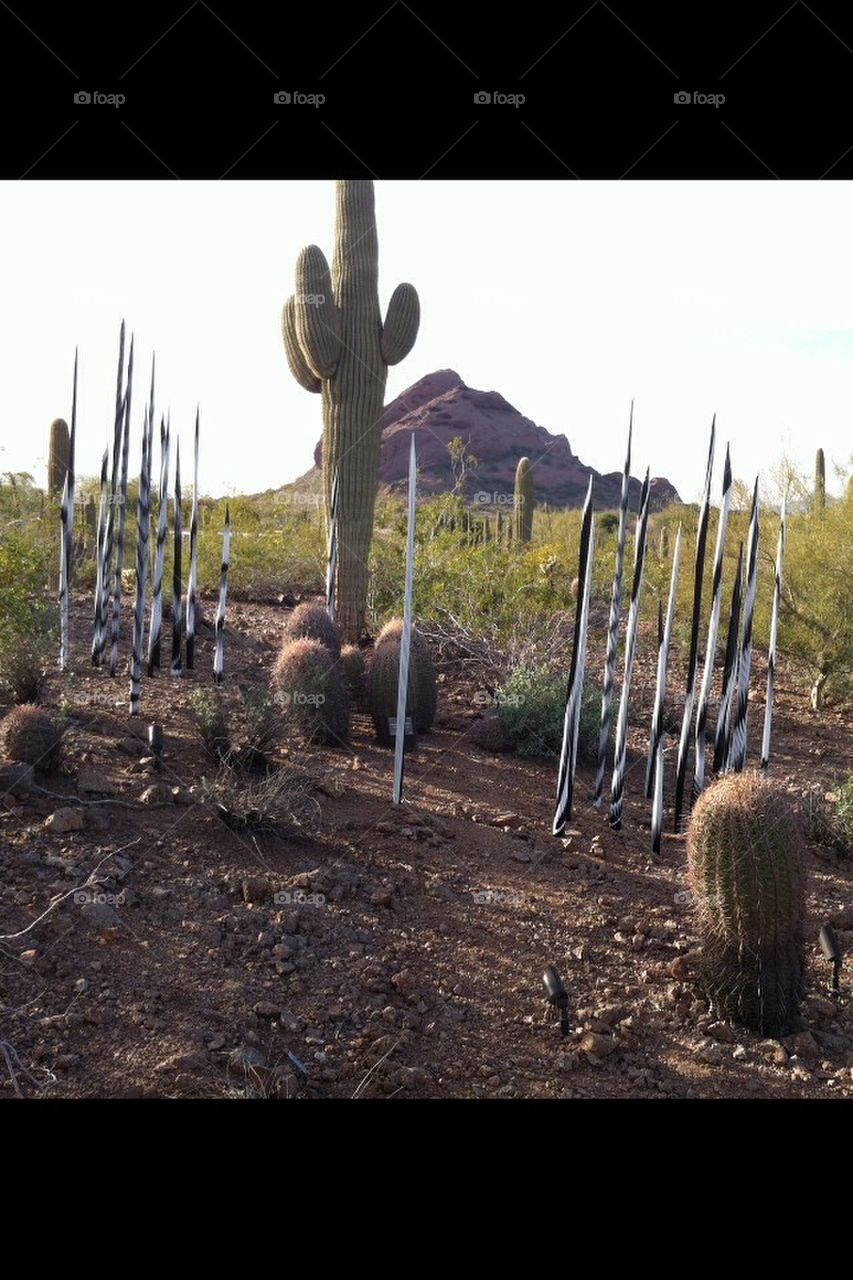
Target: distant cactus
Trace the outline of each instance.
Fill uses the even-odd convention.
[[[670,534],[668,526],[661,527],[659,535],[659,556],[660,560],[664,561],[668,560],[670,552]]]
[[[818,512],[823,512],[825,508],[825,460],[823,448],[818,448],[816,455],[814,501],[814,509]]]
[[[44,710],[33,704],[22,704],[13,708],[0,723],[0,754],[10,760],[28,764],[40,771],[48,773],[58,765],[61,751],[62,731]]]
[[[363,651],[355,645],[344,645],[341,650],[339,665],[342,678],[350,694],[353,704],[357,706],[363,706],[366,698],[366,664]]]
[[[704,792],[695,806],[688,830],[687,852],[691,878],[698,902],[698,916],[702,942],[701,979],[716,1013],[765,1036],[779,1037],[797,1030],[799,1005],[804,993],[804,873],[800,838],[785,792],[756,772],[726,775]]]
[[[328,649],[315,639],[304,637],[285,643],[274,665],[272,676],[273,693],[283,710],[286,724],[292,724],[307,741],[343,746],[349,735],[349,698],[340,674]]]
[[[533,511],[534,501],[533,475],[529,458],[523,456],[519,461],[516,472],[515,483],[515,517],[516,539],[522,542],[529,542],[532,535]]]
[[[316,640],[327,648],[334,659],[341,658],[341,638],[339,630],[335,622],[331,620],[323,603],[304,602],[296,607],[288,617],[285,626],[285,636],[287,640],[295,640],[305,637]]]
[[[62,419],[56,419],[51,423],[49,445],[48,478],[48,495],[50,500],[57,502],[61,499],[69,462],[70,448],[70,438],[68,424]]]
[[[413,675],[414,689],[414,700],[410,706],[414,726],[417,733],[428,733],[434,721],[437,707],[437,686],[434,667],[428,645],[424,637],[416,628],[412,626],[410,653],[410,671]],[[402,619],[392,619],[381,631],[376,642],[373,658],[385,646],[396,646],[398,651],[402,635],[403,624]],[[388,714],[396,715],[396,693],[394,707]]]
[[[86,543],[87,547],[95,544],[97,533],[97,523],[98,511],[94,497],[90,495],[86,501],[84,507],[84,528]]]
[[[378,296],[378,252],[373,183],[369,180],[342,180],[337,183],[335,249],[331,272],[323,252],[313,244],[300,253],[296,269],[296,293],[285,302],[281,324],[289,369],[304,389],[322,393],[324,430],[322,452],[323,482],[327,525],[330,515],[332,478],[337,471],[339,480],[338,547],[335,588],[336,616],[345,639],[355,643],[364,631],[368,580],[367,568],[374,521],[387,368],[400,362],[413,347],[419,324],[419,299],[412,284],[399,284],[392,294],[383,323]]]

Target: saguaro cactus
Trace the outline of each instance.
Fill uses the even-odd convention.
[[[517,540],[523,542],[529,542],[532,535],[532,529],[534,498],[533,476],[529,458],[522,456],[517,466],[515,481],[515,523]]]
[[[58,501],[61,497],[68,467],[70,439],[68,426],[65,420],[60,418],[53,421],[50,430],[48,473],[48,496],[51,501]]]
[[[330,521],[332,478],[337,468],[339,478],[338,553],[335,574],[336,619],[346,640],[357,641],[364,629],[368,578],[367,563],[373,528],[387,368],[401,361],[412,350],[419,324],[419,300],[413,285],[403,283],[393,291],[383,323],[378,296],[378,252],[373,183],[369,180],[342,180],[337,183],[335,246],[331,272],[323,252],[314,244],[301,251],[296,265],[296,290],[283,307],[282,330],[288,364],[296,380],[308,391],[323,393],[323,483],[327,528]]]
[[[804,990],[804,874],[800,842],[785,792],[752,771],[723,778],[704,792],[696,805],[688,831],[688,860],[697,902],[702,944],[702,979],[716,1012],[764,1035],[778,1037],[797,1030],[799,1004]]]
[[[823,512],[825,508],[825,460],[823,448],[818,448],[816,453],[815,476],[814,499],[814,508],[816,512]]]

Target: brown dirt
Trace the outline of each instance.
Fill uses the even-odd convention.
[[[325,777],[320,830],[290,839],[231,831],[189,791],[210,767],[191,728],[186,702],[193,687],[212,684],[212,640],[197,643],[197,671],[145,681],[139,721],[127,716],[127,676],[115,681],[88,665],[89,601],[75,601],[71,727],[65,771],[42,782],[76,804],[79,768],[106,778],[130,807],[87,807],[84,829],[60,836],[43,825],[62,800],[5,795],[0,806],[0,933],[20,933],[102,862],[98,892],[112,896],[118,920],[95,922],[71,893],[23,936],[0,940],[0,1036],[23,1095],[99,1097],[133,1096],[476,1097],[843,1096],[853,1094],[853,1006],[847,993],[836,1010],[824,997],[829,974],[816,943],[821,922],[832,917],[848,946],[853,939],[853,863],[827,850],[809,847],[809,999],[803,1015],[806,1033],[783,1048],[732,1027],[714,1026],[680,959],[696,946],[691,905],[686,900],[684,837],[667,833],[659,860],[649,855],[649,809],[642,795],[646,729],[631,732],[624,828],[617,835],[590,805],[592,772],[579,770],[570,839],[550,837],[556,764],[485,753],[472,744],[469,731],[482,710],[475,685],[442,671],[437,725],[407,762],[406,806],[390,805],[392,752],[377,747],[367,715],[355,715],[350,747],[314,753]],[[853,772],[853,725],[839,713],[811,714],[801,674],[782,662],[778,678],[772,773],[796,791],[828,790]],[[284,609],[238,603],[229,612],[226,679],[265,679],[281,640]],[[565,1039],[543,996],[542,972],[554,962],[569,989],[571,1034]],[[166,750],[161,776],[138,771],[149,721],[165,724]],[[636,670],[636,724],[646,725],[655,654],[644,642]],[[138,801],[153,780],[178,788],[178,798],[154,809]],[[751,716],[750,759],[755,760],[764,696],[756,694]],[[11,1074],[0,1053],[0,1096],[14,1096]],[[752,687],[762,689],[766,664],[757,654]],[[46,698],[56,706],[63,690],[56,675]],[[302,902],[273,900],[288,891]]]

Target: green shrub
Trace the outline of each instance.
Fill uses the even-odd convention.
[[[6,694],[16,703],[38,702],[48,670],[58,656],[58,606],[48,593],[50,565],[47,545],[34,541],[23,532],[13,531],[0,540],[0,681]]]
[[[838,792],[838,798],[835,804],[835,818],[849,846],[853,847],[853,776],[841,786]]]
[[[243,724],[245,737],[242,755],[244,762],[250,766],[268,764],[269,757],[282,742],[286,735],[285,721],[280,705],[265,686],[253,686],[241,690]]]
[[[568,678],[567,674],[553,671],[543,665],[531,668],[517,668],[497,692],[498,713],[518,755],[530,757],[546,757],[558,755],[562,745]],[[577,760],[579,764],[590,765],[597,761],[598,740],[601,709],[601,694],[590,686],[585,686],[581,706]]]
[[[226,764],[230,761],[233,752],[231,731],[228,712],[221,694],[208,689],[195,689],[189,699],[191,713],[194,724],[207,753],[212,760]]]

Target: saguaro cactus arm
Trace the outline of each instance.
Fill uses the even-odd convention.
[[[382,357],[387,365],[391,366],[400,362],[413,348],[417,335],[420,319],[420,306],[417,291],[411,284],[401,283],[395,289],[389,302],[383,327],[380,347]]]
[[[309,392],[319,393],[322,385],[321,379],[312,372],[306,361],[298,341],[296,325],[296,302],[293,296],[287,299],[282,312],[282,331],[285,353],[291,373],[299,384]]]
[[[312,245],[302,250],[297,261],[296,272],[295,321],[297,339],[305,362],[312,373],[319,378],[329,378],[336,372],[341,351],[340,320],[333,295],[330,268],[320,247]]]

